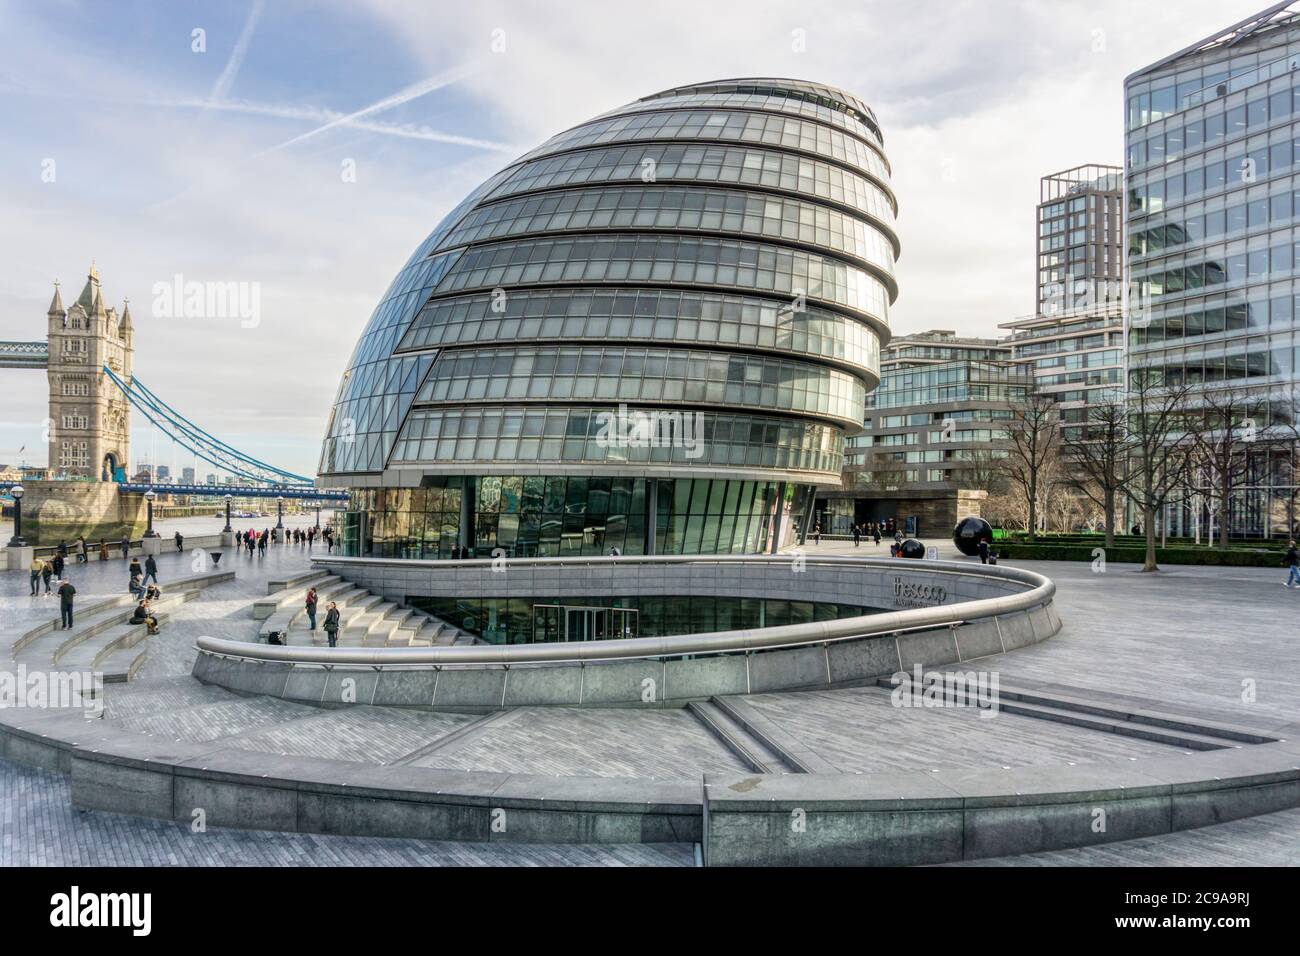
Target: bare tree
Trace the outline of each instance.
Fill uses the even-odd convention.
[[[954,477],[958,479],[962,487],[974,490],[981,490],[993,495],[1002,491],[1006,481],[1005,468],[1005,452],[994,448],[975,447],[960,450],[955,457],[962,462],[961,468],[954,470]]]
[[[1024,498],[1027,504],[1027,527],[1029,544],[1035,542],[1039,521],[1039,512],[1045,487],[1046,472],[1059,450],[1060,434],[1058,408],[1050,397],[1035,393],[1012,407],[1012,417],[1008,424],[1008,456],[1004,461],[1005,473],[1008,479]]]
[[[1086,421],[1077,439],[1067,443],[1065,453],[1070,463],[1077,471],[1081,479],[1078,483],[1080,490],[1102,510],[1105,530],[1104,548],[1113,549],[1117,507],[1117,501],[1132,476],[1130,465],[1131,451],[1127,412],[1122,404],[1108,403],[1089,407]]]
[[[1189,387],[1185,384],[1166,385],[1159,369],[1139,368],[1130,371],[1128,397],[1130,446],[1134,457],[1134,472],[1125,490],[1142,514],[1142,529],[1145,536],[1146,550],[1143,571],[1156,571],[1155,516],[1184,479],[1192,449],[1186,422]]]
[[[1197,397],[1197,409],[1189,412],[1189,433],[1194,449],[1192,484],[1204,493],[1218,526],[1219,547],[1228,548],[1232,497],[1238,484],[1244,481],[1249,469],[1248,450],[1255,443],[1261,424],[1252,417],[1254,405],[1258,402],[1241,389],[1225,388],[1205,391]]]

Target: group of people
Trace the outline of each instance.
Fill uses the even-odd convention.
[[[329,602],[323,626],[327,636],[328,646],[337,647],[337,635],[340,628],[341,615],[335,602]],[[305,609],[309,622],[309,630],[314,632],[317,628],[318,593],[315,587],[310,587],[305,598]]]
[[[77,589],[64,575],[69,549],[67,542],[60,542],[53,556],[47,560],[35,556],[29,568],[31,597],[43,593],[48,596],[57,594],[60,601],[60,629],[71,629],[74,624],[74,606]],[[158,624],[153,605],[162,595],[158,580],[157,562],[152,554],[145,556],[143,566],[140,560],[129,555],[129,540],[122,541],[122,557],[130,559],[128,591],[139,601],[129,623],[148,625],[150,635],[158,633]],[[88,563],[88,548],[84,537],[78,537],[76,544],[77,563]],[[105,539],[100,540],[100,560],[108,560],[108,548]],[[175,537],[178,550],[183,549],[183,538],[178,532]]]
[[[879,545],[882,539],[882,530],[886,526],[882,523],[867,522],[860,525],[856,524],[851,528],[855,547],[859,546],[863,538],[873,538],[875,545]],[[896,542],[901,543],[902,538],[901,533],[896,532]]]
[[[132,558],[128,571],[130,592],[138,598],[143,598],[149,590],[157,592],[158,579],[157,574],[157,565],[153,555],[147,555],[142,569],[138,558]]]
[[[287,544],[305,545],[310,548],[319,536],[327,545],[329,553],[333,552],[334,536],[332,526],[321,529],[313,526],[307,529],[266,528],[259,532],[252,528],[245,531],[235,531],[236,548],[246,548],[251,558],[256,552],[259,557],[264,556],[268,544],[280,543],[281,539]]]

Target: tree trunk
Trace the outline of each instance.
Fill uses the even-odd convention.
[[[1219,546],[1224,549],[1229,547],[1230,496],[1231,490],[1231,477],[1227,473],[1227,467],[1230,467],[1230,462],[1225,462],[1225,474],[1220,493],[1221,506],[1219,536]]]
[[[1106,487],[1104,495],[1105,525],[1105,538],[1104,547],[1109,553],[1114,547],[1115,490],[1111,487]]]
[[[1031,481],[1029,487],[1027,498],[1028,508],[1028,536],[1027,541],[1031,544],[1035,543],[1037,530],[1037,492],[1036,483]]]
[[[1158,567],[1156,559],[1156,549],[1154,523],[1154,509],[1148,505],[1143,506],[1143,527],[1146,543],[1146,553],[1143,572],[1157,571]]]

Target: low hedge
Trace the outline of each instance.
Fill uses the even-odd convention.
[[[1036,536],[1035,545],[1076,545],[1103,546],[1106,536],[1100,534],[1040,534]],[[1260,550],[1284,552],[1289,544],[1286,538],[1269,539],[1231,539],[1231,549]],[[1136,548],[1145,549],[1145,536],[1122,535],[1116,534],[1115,539],[1115,548]],[[1205,538],[1199,546],[1192,538],[1174,538],[1170,537],[1167,546],[1171,548],[1212,549]],[[1011,532],[1008,536],[996,539],[999,543],[1028,544],[1027,535],[1023,532]]]
[[[1156,547],[1157,564],[1203,565],[1282,568],[1282,556],[1273,550],[1263,549],[1231,549],[1225,550],[1201,547]],[[1093,561],[1095,549],[1103,547],[1100,543],[1083,545],[1044,543],[1031,544],[1003,540],[995,543],[994,548],[1000,559],[1059,561]],[[1126,546],[1118,543],[1115,548],[1104,549],[1107,562],[1143,564],[1145,560],[1145,546],[1139,547]]]

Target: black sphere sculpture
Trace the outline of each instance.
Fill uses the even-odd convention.
[[[915,539],[907,539],[901,544],[900,557],[907,559],[924,559],[926,554],[926,548],[924,544]]]
[[[979,555],[979,542],[984,541],[991,545],[993,541],[993,530],[990,524],[982,518],[970,516],[958,523],[953,534],[953,540],[956,547],[964,554],[971,557]]]

